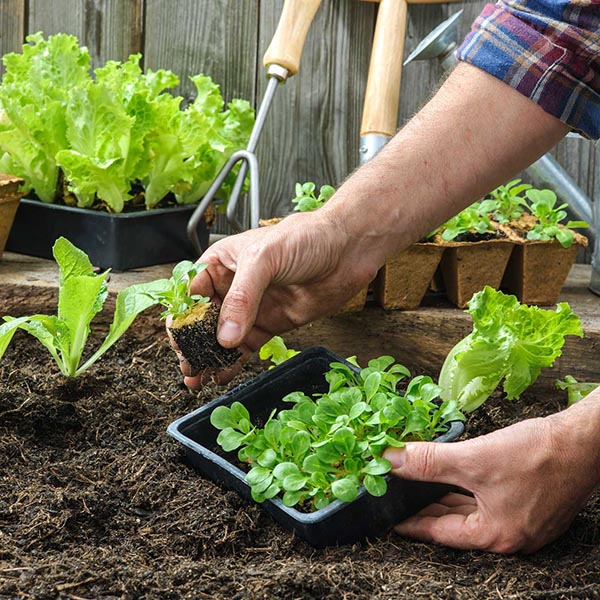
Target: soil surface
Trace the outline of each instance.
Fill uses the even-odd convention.
[[[23,332],[18,332],[0,365],[0,598],[143,599],[325,599],[336,600],[420,598],[458,599],[567,598],[600,598],[600,500],[596,495],[562,538],[532,556],[501,556],[472,551],[458,551],[401,538],[392,533],[380,539],[351,546],[316,550],[276,524],[259,507],[201,477],[185,463],[183,449],[165,433],[169,423],[224,392],[224,388],[208,387],[200,394],[185,389],[157,312],[140,317],[122,339],[87,374],[71,382],[62,377],[44,348]],[[548,414],[559,409],[558,400],[528,394],[519,403],[507,403],[499,395],[476,413],[465,435],[474,436],[531,416]],[[6,289],[0,293],[1,314],[16,315],[55,311],[53,293]],[[92,346],[106,333],[107,323],[103,320],[93,333]],[[256,365],[238,376],[233,385],[256,373]]]

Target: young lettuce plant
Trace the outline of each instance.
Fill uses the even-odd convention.
[[[527,203],[522,194],[528,190],[532,189],[532,185],[525,183],[521,183],[521,179],[515,179],[507,183],[496,188],[489,193],[489,199],[495,202],[491,211],[495,219],[500,223],[506,223],[517,219],[526,211]]]
[[[527,239],[532,240],[540,240],[547,241],[555,238],[563,247],[568,248],[574,243],[574,236],[570,228],[583,228],[588,227],[588,223],[581,221],[568,221],[563,225],[560,224],[567,218],[567,212],[564,210],[567,206],[566,202],[556,207],[557,197],[553,191],[547,189],[543,190],[532,189],[525,192],[529,201],[529,211],[538,219],[539,223],[532,228],[527,234]]]
[[[207,297],[191,293],[190,287],[193,280],[208,265],[187,260],[176,264],[171,276],[161,290],[154,290],[147,293],[148,298],[164,307],[163,318],[172,317],[167,327],[181,354],[188,362],[193,370],[199,372],[209,369],[222,369],[230,366],[240,358],[240,352],[235,349],[224,349],[218,342],[216,336],[220,307]]]
[[[292,404],[292,408],[271,415],[262,429],[252,424],[247,409],[240,403],[215,408],[211,416],[211,424],[221,431],[217,440],[225,452],[238,451],[238,459],[252,466],[246,477],[255,500],[260,502],[280,494],[286,506],[302,505],[317,510],[326,506],[335,498],[349,503],[357,497],[362,484],[371,495],[382,496],[387,490],[386,476],[392,465],[381,455],[388,446],[402,447],[407,440],[431,440],[440,432],[446,430],[450,421],[465,419],[452,400],[440,403],[436,401],[440,390],[430,377],[420,376],[411,380],[403,394],[397,391],[398,382],[411,375],[404,366],[395,363],[393,357],[384,356],[370,361],[367,368],[354,370],[344,363],[332,363],[325,377],[329,385],[327,393],[308,396],[298,391],[284,396],[283,401]]]
[[[570,375],[566,375],[564,381],[558,380],[556,383],[556,387],[561,390],[567,390],[568,398],[567,406],[569,407],[579,401],[600,386],[600,383],[596,382],[580,382]]]
[[[444,241],[452,241],[462,235],[469,234],[477,234],[496,233],[488,214],[492,210],[494,205],[493,201],[484,201],[482,202],[477,202],[463,210],[445,223],[439,228],[442,232],[441,236]]]
[[[444,361],[439,378],[442,399],[447,401],[451,399],[456,400],[461,411],[467,413],[473,411],[485,402],[501,382],[508,400],[517,399],[524,390],[536,381],[542,368],[551,366],[560,355],[567,335],[583,336],[582,324],[567,303],[559,303],[555,311],[520,304],[515,296],[506,295],[487,286],[482,291],[475,294],[469,303],[467,311],[473,316],[473,331],[453,347]]]
[[[48,350],[63,374],[68,377],[79,376],[95,363],[126,331],[138,314],[154,305],[150,295],[161,292],[165,287],[168,280],[157,280],[149,283],[133,285],[120,291],[117,296],[113,321],[106,337],[99,348],[81,365],[82,359],[90,331],[90,325],[96,314],[100,312],[108,295],[106,280],[108,273],[96,274],[87,255],[62,236],[53,245],[53,255],[60,269],[58,310],[56,315],[36,315],[17,318],[6,316],[0,328],[0,359],[3,355],[17,330],[22,329],[34,337]]]
[[[260,348],[259,353],[260,360],[270,360],[273,364],[268,368],[270,369],[282,363],[296,355],[300,352],[293,349],[288,349],[283,339],[279,336],[274,336]]]
[[[321,207],[335,193],[335,189],[329,185],[324,185],[320,188],[318,197],[315,192],[317,186],[312,182],[308,182],[304,183],[296,183],[295,190],[296,197],[292,199],[292,203],[296,204],[294,210],[301,212],[309,212]]]

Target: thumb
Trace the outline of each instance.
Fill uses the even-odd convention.
[[[218,342],[225,347],[235,347],[240,346],[254,325],[262,297],[265,290],[271,282],[272,276],[268,261],[257,260],[253,251],[247,254],[255,258],[239,259],[230,288],[224,298],[221,306],[218,333]]]
[[[383,455],[392,465],[392,474],[403,479],[418,481],[436,482],[462,485],[465,476],[464,461],[465,442],[447,443],[425,442],[409,442],[402,448],[388,448]]]

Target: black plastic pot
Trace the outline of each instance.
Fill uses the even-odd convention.
[[[6,250],[45,258],[52,258],[52,247],[57,237],[64,236],[75,245],[86,252],[95,266],[119,271],[195,258],[193,248],[187,236],[187,224],[195,206],[176,207],[115,214],[46,203],[22,198],[7,243]],[[208,246],[209,229],[202,219],[200,227],[199,236],[202,247]]]
[[[283,408],[281,398],[293,391],[301,391],[308,395],[326,392],[329,387],[323,376],[332,361],[346,361],[325,348],[313,347],[234,389],[206,405],[170,424],[167,432],[184,445],[190,462],[200,473],[247,498],[251,499],[250,487],[245,480],[245,473],[231,462],[236,460],[235,452],[224,458],[216,442],[219,431],[210,424],[210,415],[216,407],[241,402],[248,410],[253,422],[264,422],[274,408]],[[291,530],[315,547],[352,543],[382,534],[395,524],[438,499],[453,488],[444,484],[407,481],[388,475],[388,492],[382,497],[370,496],[363,487],[357,499],[349,503],[336,500],[326,507],[311,513],[304,513],[286,506],[278,499],[266,500],[262,505],[265,511],[286,528]],[[465,429],[461,422],[453,422],[446,434],[437,438],[436,442],[449,442],[459,437]]]

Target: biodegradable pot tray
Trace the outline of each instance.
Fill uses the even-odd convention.
[[[102,268],[111,268],[118,271],[195,258],[193,248],[187,236],[187,224],[196,206],[176,207],[115,214],[74,207],[44,203],[34,200],[22,199],[7,243],[6,249],[14,252],[52,259],[52,246],[58,237],[63,236],[88,254],[93,265]],[[203,248],[208,245],[209,228],[201,221],[199,236]]]
[[[200,473],[251,500],[250,486],[245,482],[245,472],[224,457],[216,442],[219,431],[210,424],[210,415],[217,406],[230,405],[235,401],[241,402],[249,411],[253,422],[264,422],[274,408],[284,408],[281,398],[293,391],[301,391],[308,395],[326,392],[328,388],[324,375],[332,361],[346,361],[323,347],[313,347],[234,389],[206,405],[170,424],[167,432],[185,446],[188,459]],[[453,488],[444,484],[408,481],[388,475],[388,492],[382,497],[370,496],[363,487],[355,501],[348,503],[336,500],[326,507],[309,514],[287,507],[277,498],[265,501],[262,505],[265,511],[286,528],[291,530],[315,547],[352,543],[382,534],[395,524],[438,499]],[[449,442],[460,436],[464,430],[462,422],[453,422],[448,432],[435,440],[439,442]],[[232,461],[236,461],[236,452],[226,455]]]
[[[388,259],[385,264],[379,271],[374,284],[374,296],[377,303],[385,309],[401,309],[405,310],[417,308],[420,304],[431,282],[442,256],[445,247],[434,243],[416,243]]]

